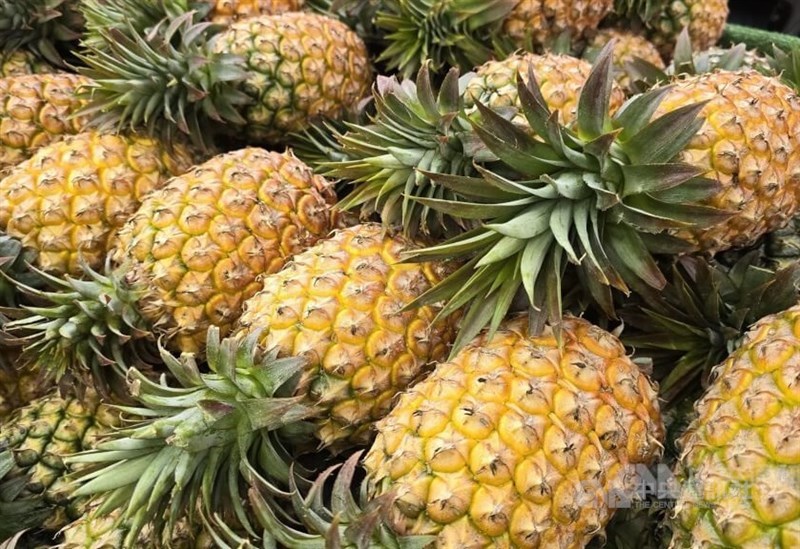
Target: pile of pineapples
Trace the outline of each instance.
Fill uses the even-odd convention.
[[[748,548],[800,548],[800,46],[789,37],[729,25],[727,0],[0,0],[0,547],[135,547]]]

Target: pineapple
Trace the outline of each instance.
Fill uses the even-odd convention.
[[[432,373],[401,396],[390,413],[376,424],[377,438],[364,458],[368,502],[362,517],[349,505],[340,505],[339,513],[320,509],[321,481],[316,484],[306,498],[293,497],[294,509],[311,533],[292,531],[276,513],[282,503],[274,490],[258,490],[265,483],[256,477],[250,495],[255,513],[267,533],[286,546],[324,547],[329,539],[353,540],[353,533],[380,546],[483,547],[581,548],[602,531],[622,498],[635,498],[639,470],[659,457],[664,431],[655,388],[626,354],[618,338],[580,318],[564,317],[560,344],[549,327],[538,337],[528,335],[527,317],[511,317],[493,337],[485,333],[461,350],[450,362],[437,364]],[[354,462],[344,465],[332,497],[335,505],[353,496],[342,494],[351,479]]]
[[[715,45],[722,35],[729,12],[728,0],[616,0],[615,13],[623,18],[621,24],[630,26],[637,31],[642,30],[649,40],[656,45],[664,58],[668,59],[671,55],[678,36],[683,29],[688,29],[693,44],[697,51],[705,50]]]
[[[469,112],[476,111],[475,102],[479,101],[497,112],[504,108],[514,108],[518,111],[512,120],[518,125],[530,127],[521,110],[520,100],[517,91],[517,76],[521,75],[524,82],[528,82],[528,69],[532,69],[547,107],[553,112],[558,112],[560,122],[568,126],[575,122],[580,93],[591,71],[591,63],[571,56],[551,53],[540,55],[528,53],[518,53],[499,61],[489,61],[477,68],[475,77],[468,81],[465,93],[465,104]],[[609,106],[610,113],[616,112],[625,100],[624,92],[614,84]]]
[[[86,103],[77,95],[80,88],[89,82],[86,78],[76,75],[61,73],[58,74],[30,75],[0,78],[0,174],[6,169],[30,157],[37,149],[68,135],[79,133],[86,126],[87,118],[76,113]]]
[[[634,93],[631,80],[628,74],[627,65],[635,60],[640,59],[651,64],[658,69],[665,71],[666,67],[656,46],[643,36],[627,31],[610,28],[598,31],[590,40],[583,55],[591,61],[604,46],[613,39],[615,42],[613,60],[616,83],[630,95]]]
[[[300,11],[304,6],[306,0],[204,0],[205,3],[210,5],[210,10],[206,17],[211,23],[229,25],[238,20],[261,15],[275,15],[290,12]]]
[[[17,362],[19,358],[19,352],[12,349],[6,349],[3,344],[0,348],[2,352],[0,359],[0,421],[4,421],[15,410],[44,395],[51,387],[42,379],[41,372],[37,369],[29,367],[19,368]]]
[[[524,46],[529,39],[535,46],[543,46],[554,41],[561,33],[568,32],[572,39],[576,39],[596,29],[604,18],[613,10],[614,0],[517,0],[513,9],[504,19],[502,29],[511,39],[516,46]]]
[[[36,263],[41,270],[57,274],[81,274],[85,266],[98,270],[104,263],[114,231],[123,225],[136,210],[146,194],[162,185],[170,175],[182,173],[191,166],[193,157],[185,147],[176,144],[172,151],[156,140],[144,137],[104,134],[89,130],[41,148],[30,158],[13,167],[0,182],[0,195],[6,197],[0,204],[0,227],[7,235],[19,239],[24,246],[37,252]]]
[[[800,344],[800,306],[793,306],[785,311],[765,317],[753,325],[736,351],[714,369],[714,381],[695,407],[697,416],[680,441],[682,451],[677,473],[683,484],[675,508],[672,547],[704,547],[748,549],[771,547],[797,547],[800,543],[800,382],[800,358],[796,350]]]
[[[386,0],[375,17],[376,26],[384,32],[385,48],[377,59],[409,78],[427,59],[431,60],[433,71],[440,71],[449,65],[467,70],[494,58],[493,45],[499,50],[510,51],[521,48],[542,47],[566,32],[576,39],[589,30],[596,28],[602,18],[611,12],[614,0],[494,0],[478,3],[467,0]]]
[[[721,191],[706,201],[706,205],[736,213],[730,219],[709,229],[674,231],[678,237],[697,244],[705,251],[714,252],[751,244],[760,237],[786,225],[798,207],[800,196],[800,99],[793,90],[776,79],[751,70],[732,72],[721,71],[676,79],[654,115],[664,114],[692,102],[707,101],[700,114],[707,120],[680,155],[682,161],[706,169],[706,176],[721,183]]]
[[[176,18],[163,35],[129,37],[119,34],[107,37],[108,53],[95,49],[82,57],[89,66],[82,72],[94,79],[92,105],[87,111],[98,114],[93,121],[101,127],[145,125],[150,131],[189,133],[197,142],[206,142],[207,132],[224,127],[237,135],[256,142],[273,143],[281,141],[288,132],[301,131],[316,116],[335,118],[355,106],[369,90],[371,71],[365,44],[345,24],[325,16],[308,13],[287,13],[280,15],[255,17],[239,20],[214,36],[210,32],[215,28],[192,24],[190,14]],[[120,79],[137,82],[134,86],[118,86]],[[178,40],[181,47],[171,47]]]
[[[117,414],[107,405],[102,403],[94,392],[88,391],[82,399],[63,398],[54,392],[31,402],[19,409],[0,426],[0,517],[0,539],[5,539],[17,532],[30,528],[57,529],[79,516],[81,505],[73,499],[64,459],[68,455],[86,449],[100,436],[105,434],[118,424]]]
[[[32,309],[29,317],[8,324],[7,330],[28,332],[26,353],[59,377],[80,366],[91,371],[97,384],[104,378],[105,364],[112,362],[123,369],[136,344],[164,336],[172,348],[202,353],[207,327],[214,324],[227,332],[241,313],[243,302],[259,290],[258,277],[279,270],[292,256],[328,234],[336,221],[330,210],[335,197],[327,182],[288,152],[281,154],[251,147],[216,156],[148,194],[115,235],[107,235],[103,243],[113,247],[112,263],[119,266],[105,274],[91,273],[92,281],[50,278],[57,290],[36,293],[37,297],[51,301],[53,309]],[[53,323],[70,328],[53,330]]]
[[[67,65],[62,56],[66,47],[79,38],[83,30],[83,18],[78,10],[78,0],[1,0],[0,5],[0,42],[4,51],[12,51],[24,47],[53,64],[63,66]]]
[[[142,405],[130,412],[152,418],[123,431],[91,452],[71,458],[89,467],[76,494],[108,498],[124,509],[124,516],[145,523],[161,516],[163,508],[185,513],[190,502],[197,502],[206,516],[229,510],[235,517],[225,524],[247,526],[240,509],[239,480],[250,468],[283,483],[289,478],[288,448],[326,447],[335,451],[368,441],[372,423],[388,412],[396,395],[423,374],[426,364],[446,355],[456,315],[435,324],[436,306],[404,310],[410,302],[442,277],[448,266],[438,263],[415,265],[399,263],[400,253],[415,244],[402,236],[387,234],[378,223],[345,228],[294,258],[282,271],[263,277],[263,290],[248,300],[237,333],[220,342],[218,328],[209,329],[207,353],[210,373],[200,373],[194,355],[186,354],[179,360],[165,355],[164,361],[184,387],[166,389],[131,370],[132,389]],[[214,487],[212,491],[195,496],[200,485]],[[188,486],[178,489],[175,484],[193,477]],[[165,481],[151,486],[154,474]],[[165,390],[176,397],[162,398]]]
[[[469,259],[467,265],[415,302],[450,300],[444,311],[470,303],[455,349],[487,325],[495,329],[522,289],[540,328],[546,318],[556,323],[562,308],[561,284],[567,266],[586,288],[589,297],[609,315],[614,315],[612,288],[625,293],[663,288],[667,281],[652,257],[654,253],[714,252],[753,243],[764,234],[788,222],[798,207],[800,98],[775,78],[748,71],[715,73],[683,78],[670,87],[658,87],[631,99],[612,118],[608,115],[612,68],[610,43],[603,49],[579,97],[576,123],[570,128],[555,125],[536,84],[518,85],[524,113],[538,137],[533,138],[489,109],[480,107],[482,120],[475,125],[479,137],[500,160],[481,171],[483,186],[474,178],[430,176],[453,192],[459,199],[450,201],[414,197],[417,201],[450,215],[483,221],[481,227],[408,256],[409,262],[446,257]]]
[[[20,76],[32,74],[43,74],[55,72],[55,67],[40,59],[33,52],[22,49],[0,53],[0,78],[4,78],[14,76]]]
[[[796,264],[800,258],[800,217],[795,216],[786,226],[766,235],[763,244],[764,259],[769,267],[776,268],[784,268]]]

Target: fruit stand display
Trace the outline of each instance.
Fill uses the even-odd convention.
[[[0,548],[259,547],[762,549],[800,547],[800,38],[740,24],[723,0],[0,0]]]

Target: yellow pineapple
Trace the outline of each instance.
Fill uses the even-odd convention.
[[[367,93],[373,78],[366,46],[360,38],[342,22],[319,14],[299,12],[241,18],[216,34],[202,22],[195,26],[189,17],[176,18],[168,36],[135,35],[128,39],[122,34],[104,37],[103,45],[83,58],[89,66],[82,72],[94,79],[92,108],[101,111],[94,120],[97,125],[110,127],[146,125],[150,130],[168,134],[189,133],[197,142],[206,142],[215,131],[229,131],[257,142],[276,143],[284,139],[287,133],[304,129],[315,116],[336,118],[356,106]],[[120,79],[135,80],[133,94],[116,84]],[[141,52],[154,47],[159,51],[158,59],[146,62],[151,57]],[[164,46],[171,43],[181,43],[180,47]],[[115,59],[114,63],[105,62],[109,55]]]
[[[306,0],[203,0],[210,5],[210,11],[206,16],[208,20],[216,24],[229,25],[235,21],[246,18],[262,15],[275,15],[290,12],[300,11],[304,6]]]
[[[0,174],[3,169],[16,164],[29,157],[39,148],[66,136],[80,132],[88,121],[85,116],[75,116],[85,102],[77,97],[78,90],[90,81],[82,76],[63,73],[57,74],[31,75],[0,78]]]
[[[31,316],[8,324],[7,329],[28,333],[27,355],[58,375],[81,374],[79,366],[89,370],[99,384],[110,372],[109,363],[122,372],[128,358],[134,358],[136,346],[164,335],[171,348],[202,353],[208,326],[215,325],[227,332],[242,312],[243,302],[261,288],[258,277],[277,271],[293,256],[329,233],[337,217],[330,210],[336,198],[328,183],[290,153],[269,152],[255,148],[246,148],[215,157],[180,176],[174,177],[143,198],[108,245],[115,247],[112,263],[118,267],[104,274],[92,273],[92,281],[51,279],[57,291],[39,292],[38,297],[52,302],[54,319],[40,309],[31,310]],[[67,330],[52,330],[53,322],[71,327]],[[151,168],[156,157],[151,153],[148,159]]]
[[[52,73],[56,71],[54,67],[41,59],[31,52],[23,49],[0,53],[0,78],[15,76],[21,76],[31,74],[41,74]]]
[[[625,66],[638,58],[646,61],[658,69],[665,70],[666,66],[656,46],[643,36],[632,32],[611,28],[599,30],[589,41],[583,56],[591,60],[604,45],[615,39],[613,58],[616,82],[629,94],[633,94],[632,83]]]
[[[317,436],[325,446],[369,440],[371,422],[387,413],[395,395],[418,377],[426,363],[445,357],[453,334],[453,320],[434,323],[439,307],[429,306],[402,312],[404,307],[448,273],[446,265],[438,263],[411,265],[399,263],[402,253],[415,247],[414,242],[400,236],[387,236],[378,224],[366,224],[344,229],[298,256],[281,271],[264,279],[262,290],[246,302],[236,335],[241,337],[259,330],[259,342],[266,349],[277,349],[281,355],[306,357],[308,361],[296,391],[324,410],[324,415],[317,422]]]
[[[157,140],[145,137],[104,134],[93,131],[87,131],[40,148],[32,157],[16,165],[0,181],[0,194],[6,198],[0,203],[0,229],[21,241],[24,246],[37,252],[36,265],[43,270],[58,274],[82,274],[84,263],[93,269],[99,269],[104,263],[114,231],[125,223],[148,193],[164,184],[169,176],[182,173],[192,165],[193,158],[188,149],[178,143],[170,150]]]
[[[578,39],[588,32],[597,28],[602,20],[613,10],[615,0],[518,0],[512,10],[505,18],[503,24],[503,32],[509,36],[517,46],[523,46],[529,37],[534,45],[546,45],[554,40],[565,31],[570,33],[572,39]]]
[[[529,68],[532,68],[547,106],[554,112],[558,112],[560,122],[566,125],[572,124],[575,120],[580,93],[591,71],[591,63],[571,56],[550,53],[542,55],[527,53],[518,53],[498,61],[489,61],[477,68],[475,77],[468,81],[464,97],[468,112],[475,111],[475,101],[479,101],[496,111],[506,108],[515,108],[519,111],[513,119],[518,125],[529,126],[521,109],[517,89],[517,78],[519,74],[527,84]],[[608,110],[613,113],[624,103],[625,96],[621,89],[614,85]]]
[[[697,416],[680,441],[682,451],[677,472],[682,485],[675,509],[673,548],[710,547],[724,549],[753,549],[800,546],[800,353],[800,307],[795,306],[783,312],[765,317],[752,326],[737,349],[714,370],[714,380],[705,394],[695,405]]]
[[[700,231],[687,230],[674,232],[681,238],[697,244],[704,250],[713,252],[748,245],[761,236],[786,225],[800,204],[800,99],[793,90],[775,78],[750,70],[731,72],[723,71],[676,79],[656,111],[655,117],[694,102],[708,101],[700,112],[706,121],[680,155],[681,160],[704,169],[706,176],[719,182],[720,189],[707,200],[706,204],[735,214],[727,221]]]

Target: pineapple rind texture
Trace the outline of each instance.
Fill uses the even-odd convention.
[[[455,315],[436,323],[432,322],[441,308],[430,304],[406,311],[401,310],[443,278],[449,266],[439,263],[400,263],[401,253],[414,247],[413,242],[400,235],[390,236],[378,224],[365,224],[341,230],[293,259],[282,271],[263,279],[263,289],[246,303],[238,334],[244,335],[261,328],[260,343],[265,349],[279,349],[281,355],[301,356],[309,358],[296,392],[306,396],[324,411],[316,422],[318,438],[328,447],[342,443],[365,442],[371,438],[371,423],[388,412],[396,395],[418,378],[427,364],[446,356],[452,341]]]
[[[124,227],[119,230],[114,262],[128,267],[125,279],[132,287],[144,289],[137,305],[142,316],[160,331],[172,337],[171,344],[180,351],[195,352],[203,349],[208,326],[216,325],[226,334],[241,314],[243,303],[262,287],[257,277],[278,271],[295,254],[312,245],[332,230],[334,218],[331,211],[336,198],[329,183],[288,152],[281,154],[257,148],[246,148],[215,157],[179,177],[173,178],[161,189],[149,195]]]
[[[694,51],[700,51],[705,50],[715,45],[722,35],[729,13],[728,0],[668,0],[665,4],[665,8],[652,19],[648,24],[649,31],[646,36],[659,48],[662,55],[666,58],[671,57],[678,35],[687,26]]]
[[[170,152],[160,141],[145,137],[105,134],[94,131],[87,131],[41,148],[29,159],[15,166],[0,182],[0,196],[6,197],[0,203],[0,228],[38,253],[37,266],[43,270],[59,274],[67,273],[79,275],[85,271],[82,263],[97,271],[103,266],[115,230],[123,225],[136,211],[142,199],[153,190],[163,185],[169,176],[181,173],[192,165],[193,159],[189,150],[176,143]]]
[[[611,13],[614,6],[614,0],[520,0],[504,20],[503,31],[519,46],[523,46],[529,33],[534,45],[546,45],[567,30],[573,39],[578,39],[585,33],[596,28],[605,17]]]
[[[613,62],[615,74],[615,81],[628,93],[632,92],[632,83],[626,69],[627,64],[633,62],[638,58],[643,60],[662,70],[666,68],[663,60],[658,50],[654,44],[639,34],[627,31],[611,28],[598,30],[588,42],[587,49],[599,51],[606,44],[612,40],[616,40],[613,53]]]
[[[695,404],[696,417],[680,441],[682,451],[677,471],[682,487],[675,509],[673,548],[693,547],[757,549],[771,547],[800,547],[800,305],[784,312],[763,318],[750,329],[739,348],[715,369],[713,382],[704,396]]]
[[[26,50],[19,49],[10,52],[0,53],[0,78],[29,75],[32,74],[43,74],[56,72],[56,69],[51,65],[40,59],[34,54]]]
[[[563,124],[568,125],[575,121],[580,93],[591,71],[592,65],[587,61],[566,55],[552,54],[539,55],[530,53],[518,53],[498,61],[489,61],[477,68],[476,75],[467,84],[464,99],[467,112],[474,112],[476,100],[496,111],[506,108],[520,109],[520,102],[517,90],[517,76],[521,75],[524,82],[528,82],[528,70],[532,68],[543,97],[550,110],[559,114],[559,121]],[[617,85],[613,86],[609,109],[612,114],[625,102],[625,95]],[[512,120],[520,126],[529,127],[527,120],[522,112],[518,112]]]
[[[80,516],[80,506],[73,505],[70,495],[73,487],[66,476],[67,468],[63,460],[66,456],[89,448],[97,439],[119,423],[118,413],[102,402],[94,392],[88,390],[83,398],[63,398],[54,393],[35,400],[18,410],[0,426],[0,451],[10,450],[14,461],[12,468],[0,479],[0,487],[23,480],[25,484],[10,503],[33,501],[52,511],[42,526],[46,529],[57,529]]]
[[[216,52],[243,56],[248,76],[238,87],[255,101],[245,108],[244,116],[247,121],[246,131],[249,138],[259,142],[277,142],[288,133],[303,130],[312,116],[338,118],[344,111],[355,107],[357,102],[367,95],[372,82],[370,65],[366,47],[359,37],[342,22],[324,16],[307,13],[287,13],[282,15],[251,18],[234,23],[225,31],[216,37],[213,48]]]
[[[508,319],[493,337],[484,334],[462,349],[451,361],[437,365],[433,373],[401,396],[390,414],[376,425],[379,435],[364,460],[375,493],[393,492],[397,498],[390,511],[390,526],[400,534],[432,534],[440,547],[488,547],[581,548],[602,529],[613,513],[610,497],[617,490],[630,495],[636,464],[649,464],[660,454],[663,429],[655,388],[633,363],[616,337],[584,320],[567,316],[562,323],[563,350],[549,328],[539,337],[528,337],[527,316]]]
[[[229,25],[236,21],[261,15],[276,15],[288,12],[300,11],[305,6],[305,0],[204,0],[213,6],[207,18],[213,23],[218,24]]]
[[[659,116],[694,102],[708,101],[699,115],[705,118],[704,124],[681,154],[682,161],[707,169],[706,177],[719,181],[721,189],[707,202],[710,206],[735,213],[728,220],[701,231],[681,230],[674,232],[677,236],[700,246],[703,250],[713,252],[751,244],[761,236],[786,225],[798,208],[800,185],[800,99],[792,89],[777,80],[754,71],[745,70],[737,72],[717,72],[676,79],[653,116]]]
[[[86,103],[75,94],[81,86],[89,82],[87,78],[72,74],[61,73],[40,75],[23,75],[5,78],[0,78],[0,170],[14,165],[28,158],[38,149],[67,135],[79,133],[85,125],[87,120],[84,116],[72,116]]]

